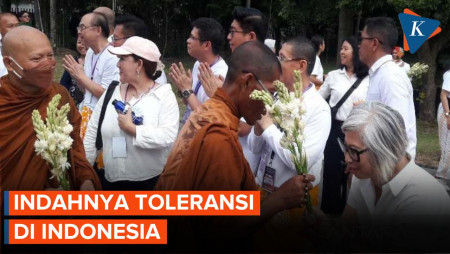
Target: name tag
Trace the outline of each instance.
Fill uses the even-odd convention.
[[[269,166],[266,166],[263,178],[263,182],[262,189],[263,189],[268,192],[271,193],[275,191],[275,185],[274,187],[275,180],[276,170],[273,168]]]
[[[124,137],[113,137],[112,142],[112,154],[113,158],[126,158],[127,156],[126,142],[126,138]]]

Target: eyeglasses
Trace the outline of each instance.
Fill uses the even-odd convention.
[[[244,31],[239,31],[232,28],[229,29],[229,35],[230,33],[232,38],[234,35],[234,33],[248,33]]]
[[[23,18],[27,18],[31,16],[28,15],[27,15],[20,16]]]
[[[361,43],[363,39],[364,40],[372,40],[376,39],[380,44],[383,44],[383,42],[377,38],[375,37],[365,37],[359,36],[358,38],[358,42]]]
[[[348,147],[341,139],[342,138],[338,138],[338,142],[341,149],[344,154],[347,152],[352,160],[353,161],[360,162],[360,155],[369,150],[367,148],[363,150],[357,150],[353,148]]]
[[[87,29],[92,27],[96,27],[100,25],[85,26],[83,25],[79,26],[78,25],[77,30],[78,32],[82,32]]]
[[[243,70],[242,72],[245,73],[250,73],[254,76],[258,83],[262,88],[263,90],[271,95],[274,100],[276,99],[275,97],[268,89],[260,79],[252,72]]]
[[[201,41],[199,37],[196,37],[191,34],[189,37],[190,39],[195,40]]]
[[[294,61],[305,60],[308,64],[312,64],[305,58],[296,58],[290,59],[286,58],[282,55],[281,55],[277,57],[281,63],[284,62]]]
[[[113,36],[112,38],[112,42],[114,42],[128,39],[129,38],[131,37],[116,38],[118,37]]]

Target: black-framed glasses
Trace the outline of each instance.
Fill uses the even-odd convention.
[[[342,138],[338,138],[338,142],[341,149],[345,156],[345,153],[348,153],[352,161],[360,162],[360,155],[368,151],[368,149],[358,150],[347,146],[341,139]]]
[[[248,33],[245,31],[240,31],[233,29],[235,28],[230,28],[229,31],[229,35],[230,33],[232,38],[234,35],[234,33]]]
[[[82,32],[87,29],[92,27],[96,27],[100,25],[95,25],[89,26],[79,25],[78,27],[77,25],[77,30],[78,32]]]
[[[292,61],[296,61],[305,60],[308,64],[312,64],[305,58],[294,58],[290,59],[283,56],[284,55],[281,55],[277,56],[277,57],[280,62],[280,63]]]
[[[276,99],[275,97],[268,89],[264,84],[253,72],[249,71],[242,70],[244,71],[241,72],[246,73],[250,73],[254,76],[257,81],[257,83],[261,86],[263,90],[271,95],[274,100]]]
[[[118,37],[113,36],[112,38],[112,42],[114,42],[128,39],[129,38],[131,37],[116,38]]]
[[[358,42],[361,43],[363,39],[364,40],[372,40],[376,39],[380,44],[383,44],[383,42],[376,37],[364,37],[361,35],[359,35],[358,38]]]
[[[196,37],[191,34],[190,34],[189,38],[193,40],[197,40],[200,41],[202,40],[198,37]]]

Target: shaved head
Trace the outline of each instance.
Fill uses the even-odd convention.
[[[49,40],[46,35],[37,29],[27,26],[19,26],[6,34],[2,41],[3,45],[2,51],[4,64],[8,71],[8,75],[12,85],[29,92],[35,92],[40,89],[50,87],[53,81],[54,68],[56,64],[52,48]]]
[[[20,26],[10,31],[3,37],[2,42],[3,46],[2,51],[3,56],[14,56],[14,54],[21,54],[25,50],[35,44],[39,43],[40,45],[48,43],[50,46],[50,43],[46,35],[37,29],[29,26]]]
[[[114,26],[115,16],[114,11],[107,7],[102,6],[97,8],[92,12],[99,13],[103,14],[106,18],[108,25],[110,29],[109,33],[110,35],[113,31]]]

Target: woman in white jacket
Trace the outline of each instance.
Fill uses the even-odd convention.
[[[166,162],[172,144],[177,136],[179,121],[179,112],[178,105],[170,84],[159,84],[155,82],[161,73],[163,66],[159,59],[160,53],[156,45],[149,40],[135,36],[130,38],[120,47],[110,49],[111,53],[119,57],[118,67],[120,71],[120,84],[115,89],[107,105],[103,122],[101,126],[101,130],[103,145],[103,157],[105,169],[105,179],[102,186],[106,190],[152,190]],[[105,98],[105,92],[97,104],[90,120],[84,142],[86,157],[93,164],[97,155],[97,150],[95,145],[101,109]],[[127,105],[127,113],[123,114],[117,111],[112,103],[115,99]],[[137,116],[143,118],[142,124],[134,122],[131,111]]]

